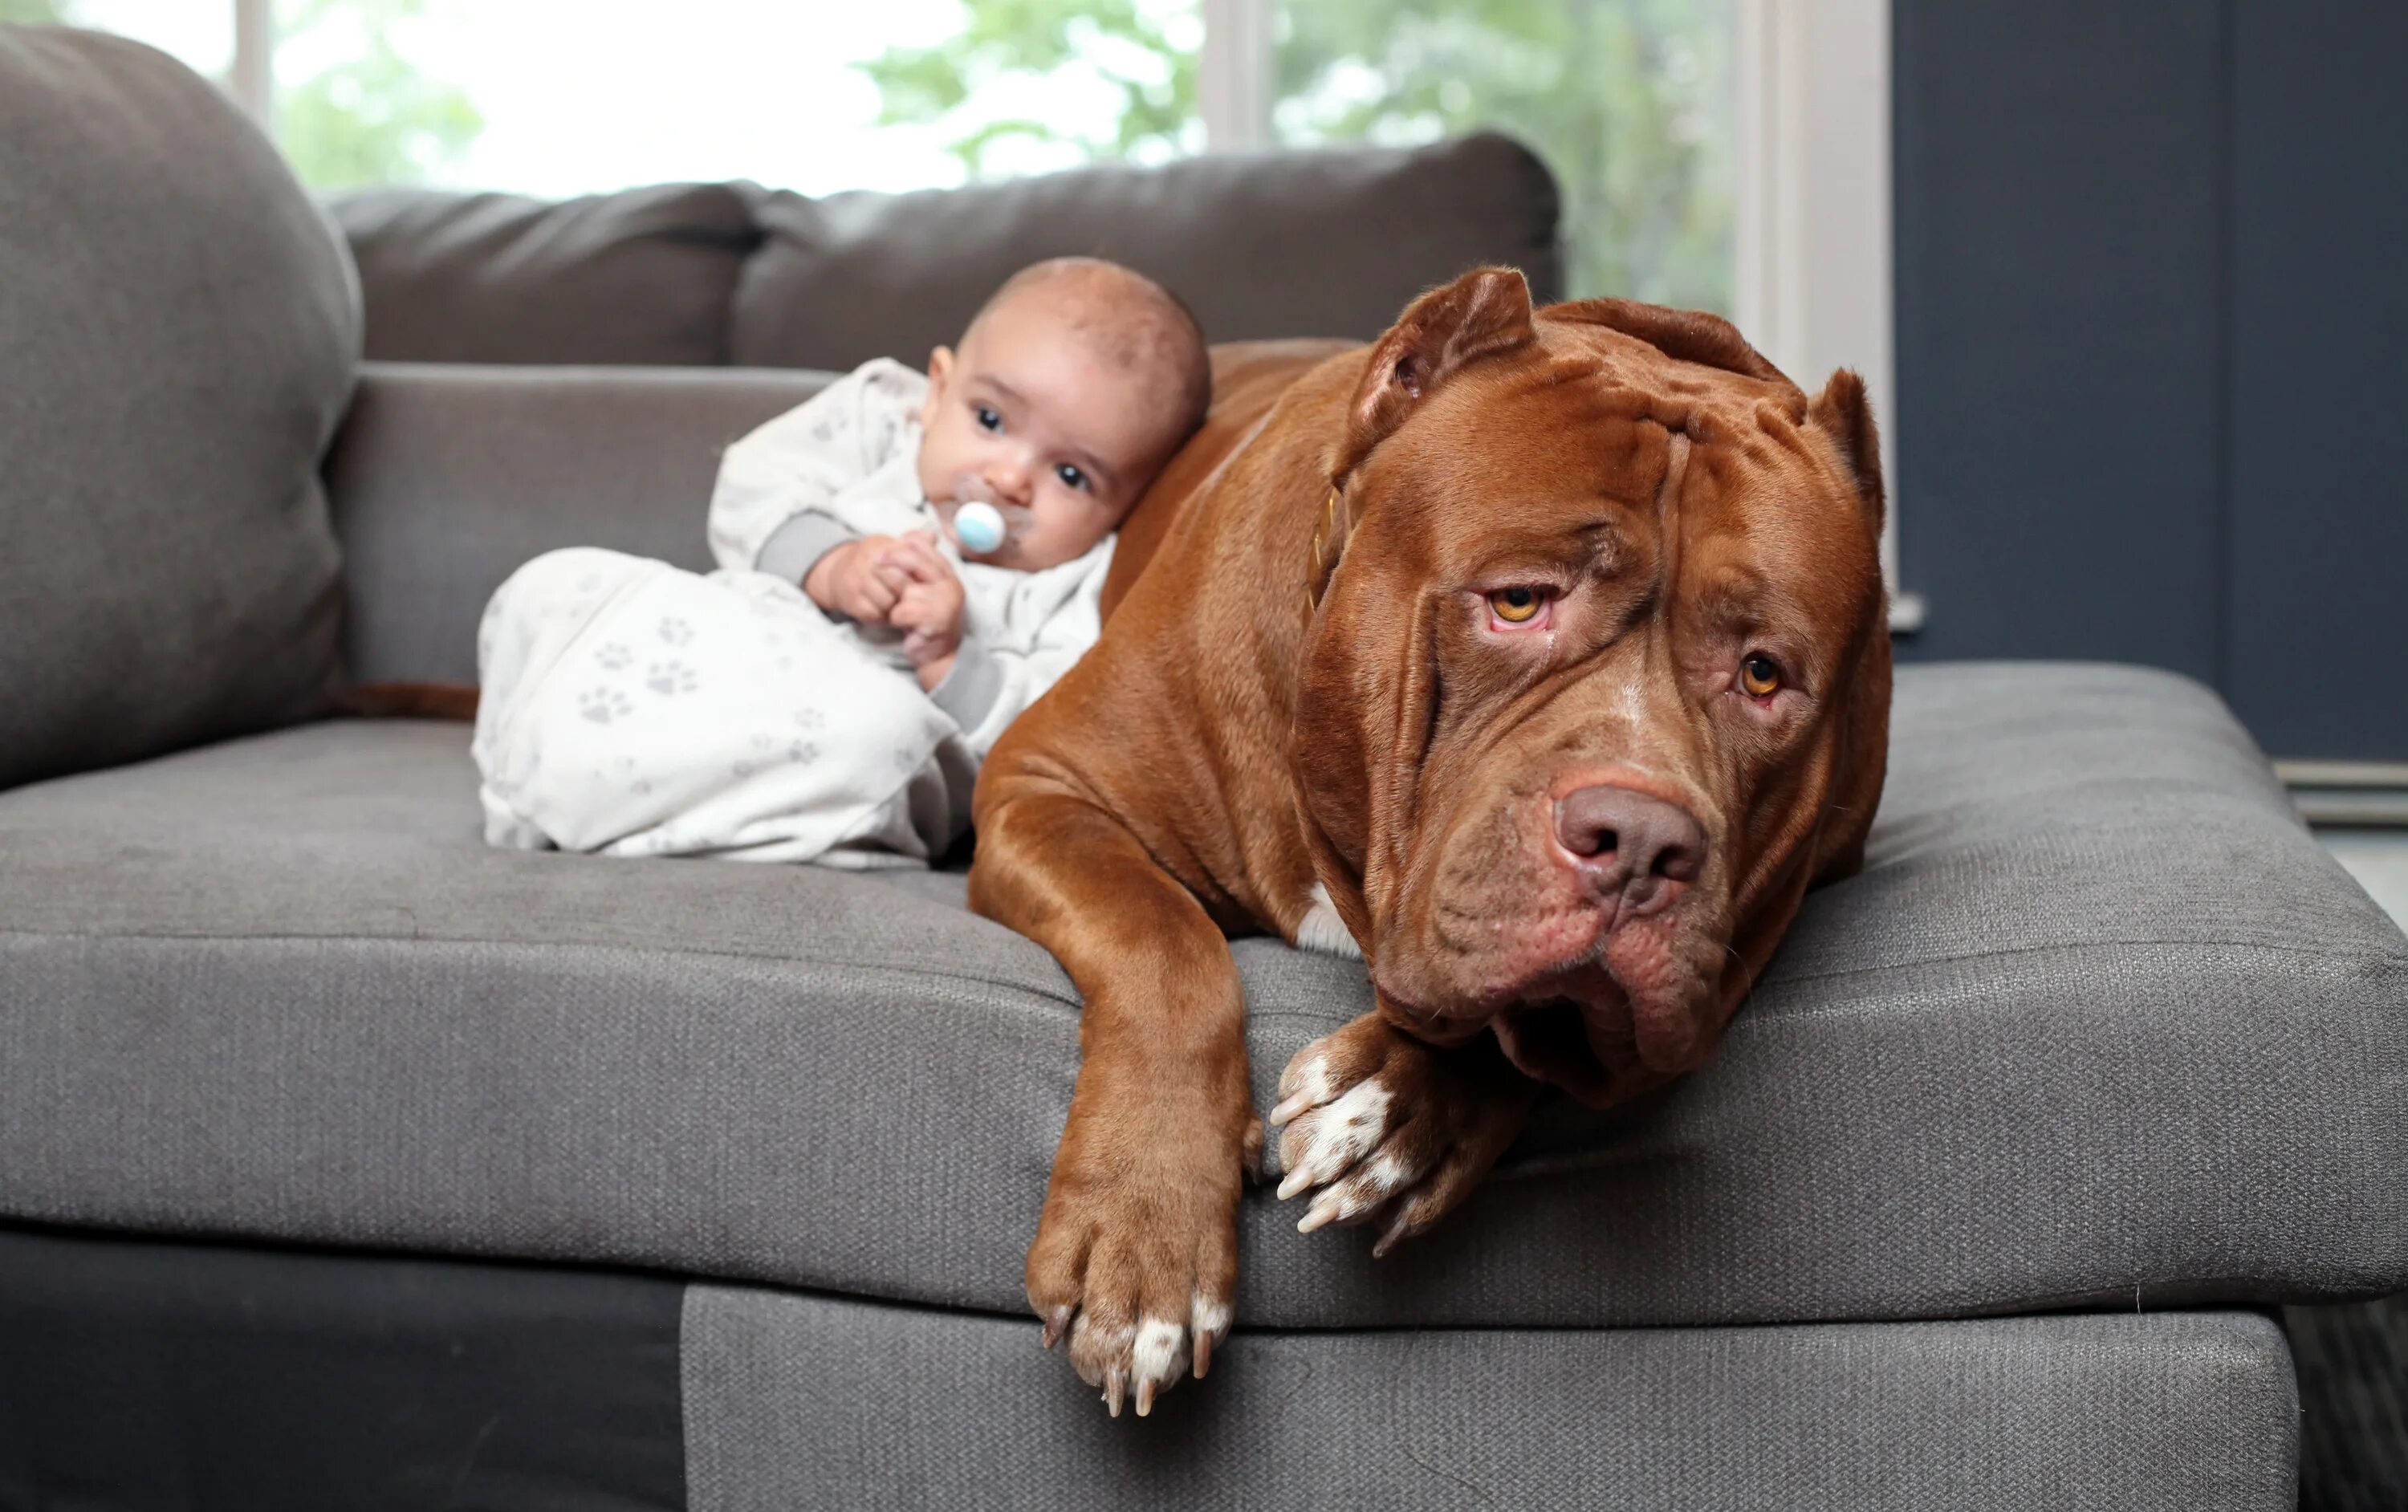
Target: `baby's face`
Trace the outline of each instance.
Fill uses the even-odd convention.
[[[953,506],[983,492],[1007,521],[1005,540],[992,551],[963,553],[966,558],[1018,570],[1038,570],[1077,559],[1114,530],[1176,446],[1175,402],[1165,382],[1111,364],[1050,310],[1016,300],[991,310],[965,337],[958,352],[940,348],[932,354],[918,469],[920,485],[953,532]]]

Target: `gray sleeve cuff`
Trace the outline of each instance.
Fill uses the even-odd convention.
[[[965,636],[947,675],[929,696],[965,732],[974,731],[986,718],[1001,694],[1004,680],[1002,666],[980,641]]]
[[[857,537],[855,533],[833,517],[811,509],[793,516],[772,533],[756,554],[754,569],[799,585],[811,568],[828,550]]]

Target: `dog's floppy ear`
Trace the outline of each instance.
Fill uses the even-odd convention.
[[[1835,751],[1836,774],[1826,798],[1825,819],[1815,845],[1814,879],[1818,881],[1852,875],[1861,867],[1866,838],[1885,780],[1892,675],[1890,640],[1885,621],[1876,606],[1871,622],[1862,628],[1862,649],[1834,692],[1843,711]],[[1828,436],[1862,506],[1868,530],[1877,538],[1883,527],[1885,501],[1877,428],[1861,378],[1852,370],[1837,370],[1808,407],[1809,425]]]
[[[1425,397],[1468,364],[1535,342],[1529,290],[1521,271],[1508,267],[1482,267],[1418,297],[1374,347],[1348,407],[1346,429],[1329,464],[1329,486],[1312,541],[1307,590],[1307,610],[1317,607],[1354,524],[1344,486],[1348,477],[1370,450],[1396,430]]]
[[[1809,422],[1831,438],[1864,505],[1870,527],[1877,535],[1882,529],[1885,511],[1885,490],[1882,469],[1877,428],[1862,378],[1853,370],[1840,368],[1808,407]]]
[[[1340,484],[1369,450],[1397,429],[1424,397],[1470,362],[1533,343],[1535,336],[1527,282],[1518,268],[1484,266],[1418,297],[1375,346],[1349,407],[1347,431],[1331,469],[1332,481]]]

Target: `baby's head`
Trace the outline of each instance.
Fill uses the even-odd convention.
[[[1200,329],[1186,309],[1157,283],[1117,264],[1089,258],[1065,258],[1033,264],[1006,281],[973,318],[955,349],[937,348],[931,358],[917,475],[927,498],[946,504],[983,491],[1011,525],[999,548],[964,554],[996,565],[1033,571],[1077,559],[1115,529],[1162,466],[1202,421],[1211,394],[1209,363]]]

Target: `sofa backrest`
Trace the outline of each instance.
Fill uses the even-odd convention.
[[[740,187],[681,183],[554,202],[512,195],[397,188],[363,191],[336,197],[329,207],[351,246],[367,309],[366,354],[372,361],[711,365],[728,362],[729,312],[741,266],[761,242],[747,193]]]
[[[422,190],[380,190],[338,197],[332,207],[359,264],[367,309],[366,354],[374,359],[533,364],[735,364],[844,370],[881,354],[923,366],[933,345],[953,340],[979,303],[1012,270],[1051,255],[1111,257],[1153,276],[1188,302],[1212,341],[1297,335],[1374,336],[1415,293],[1484,262],[1520,265],[1541,300],[1560,294],[1557,189],[1542,163],[1511,138],[1486,133],[1419,147],[1208,155],[1150,168],[1106,164],[993,185],[895,194],[858,192],[816,198],[744,184],[665,186],[562,202]]]

